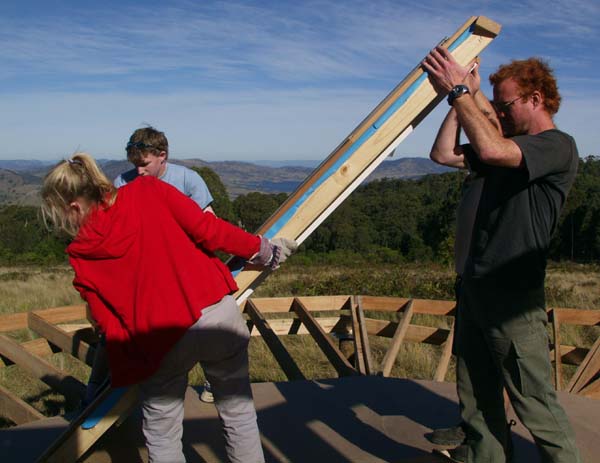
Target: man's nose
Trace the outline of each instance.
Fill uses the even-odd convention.
[[[145,173],[145,168],[141,166],[138,166],[137,169],[138,175],[144,175]]]

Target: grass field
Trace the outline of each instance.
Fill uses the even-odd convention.
[[[411,297],[415,298],[452,300],[454,275],[451,268],[431,264],[377,265],[362,263],[353,266],[311,265],[298,265],[291,259],[290,263],[273,274],[255,293],[256,297],[330,295],[337,294]],[[73,274],[68,266],[48,268],[27,267],[0,268],[0,314],[10,313],[82,303],[71,284]],[[547,281],[547,302],[549,306],[596,310],[600,310],[600,266],[562,263],[549,265]],[[66,404],[62,395],[53,392],[42,382],[31,378],[14,365],[0,368],[0,384],[23,398],[43,413],[53,415],[73,409],[78,404]],[[392,372],[393,377],[432,378],[441,349],[437,346],[408,344],[401,349]],[[336,377],[336,372],[309,336],[285,336],[282,340],[308,379]],[[285,381],[285,376],[261,338],[253,337],[250,344],[251,377],[253,381]],[[566,329],[562,335],[563,343],[589,347],[600,333],[597,328],[580,329]],[[90,369],[65,354],[57,353],[49,360],[85,383]],[[375,361],[381,361],[391,340],[373,337],[370,341]],[[191,384],[200,384],[204,381],[201,369],[197,366],[190,374]],[[27,330],[9,334],[21,341],[35,338],[35,334]],[[454,380],[454,371],[452,365],[446,380]],[[10,425],[8,421],[0,419],[0,426]]]

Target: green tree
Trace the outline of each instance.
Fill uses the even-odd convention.
[[[238,218],[236,214],[232,203],[230,199],[226,188],[218,174],[208,167],[192,167],[204,180],[214,200],[212,206],[217,216],[232,223],[237,224]]]
[[[64,251],[68,241],[55,235],[48,231],[40,217],[38,208],[27,206],[7,206],[0,209],[0,259],[4,264],[35,263],[40,264],[66,261],[66,256]]]
[[[238,196],[233,202],[234,210],[239,218],[241,224],[244,229],[250,232],[256,232],[259,228],[277,209],[287,198],[287,194],[283,193],[273,194],[268,194],[257,192],[252,192],[245,195]]]

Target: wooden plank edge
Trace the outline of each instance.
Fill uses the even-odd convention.
[[[45,418],[43,414],[7,389],[0,385],[0,415],[4,416],[9,419],[17,425],[19,425],[35,421]]]

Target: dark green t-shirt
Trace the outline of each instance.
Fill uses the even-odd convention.
[[[481,196],[474,227],[470,254],[465,272],[467,277],[495,277],[514,284],[527,286],[543,282],[545,275],[546,257],[551,237],[557,227],[560,213],[575,177],[579,158],[574,139],[566,133],[553,129],[534,135],[515,136],[511,139],[521,148],[524,160],[524,168],[506,168],[483,164],[469,145],[465,145],[465,153],[472,170],[485,177],[485,181]]]

